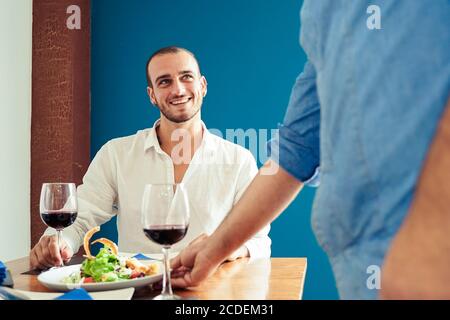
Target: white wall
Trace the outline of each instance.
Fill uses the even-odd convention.
[[[31,121],[31,72],[32,50],[32,0],[0,0],[0,261],[7,261],[28,255],[30,248],[30,143]]]

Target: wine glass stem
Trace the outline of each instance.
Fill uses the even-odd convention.
[[[164,265],[163,284],[162,290],[161,294],[164,295],[172,296],[173,294],[171,284],[170,274],[169,255],[169,247],[163,247],[162,249],[164,257],[163,258]]]
[[[62,230],[57,230],[57,239],[58,249],[61,255],[61,244]],[[62,257],[61,258],[61,262],[60,266],[64,266],[64,263]]]

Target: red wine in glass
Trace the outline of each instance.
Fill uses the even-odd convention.
[[[187,192],[183,184],[164,183],[162,184],[149,184],[145,186],[142,202],[141,218],[142,228],[146,237],[153,242],[162,246],[164,270],[163,277],[163,285],[161,294],[155,297],[156,300],[176,300],[181,298],[173,293],[170,280],[169,251],[171,246],[184,238],[188,229],[190,213],[190,209]]]
[[[174,244],[178,242],[183,239],[187,232],[188,226],[184,225],[164,225],[160,226],[150,226],[148,229],[144,228],[144,232],[147,237],[151,240],[161,245],[165,246],[169,246]]]
[[[49,211],[41,213],[41,217],[44,223],[48,226],[57,230],[61,230],[73,224],[77,217],[77,212],[75,211],[56,211],[54,212]]]

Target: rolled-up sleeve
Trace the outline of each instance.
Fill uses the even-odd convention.
[[[287,110],[282,124],[279,125],[278,135],[273,139],[268,142],[268,153],[271,159],[277,163],[284,169],[300,181],[311,186],[317,186],[319,180],[320,148],[319,144],[320,118],[320,106],[316,89],[316,71],[311,63],[307,62],[302,73],[297,78],[291,94]]]

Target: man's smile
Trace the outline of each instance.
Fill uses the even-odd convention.
[[[184,104],[188,102],[193,98],[191,97],[182,97],[184,98],[180,98],[174,99],[168,102],[172,105],[176,105],[176,106]]]

